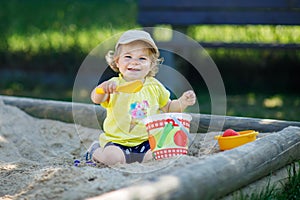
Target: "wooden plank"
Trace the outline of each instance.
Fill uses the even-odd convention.
[[[274,132],[279,131],[289,126],[295,126],[300,127],[300,122],[294,121],[289,121],[270,119],[251,118],[247,117],[227,116],[212,115],[204,114],[198,114],[190,113],[193,119],[191,123],[191,132],[204,133],[208,131],[216,131],[225,130],[229,128],[239,131],[253,129],[260,132]]]
[[[192,12],[184,11],[180,11],[175,13],[172,11],[163,11],[165,12],[156,11],[146,12],[148,11],[140,13],[139,12],[138,23],[144,26],[151,26],[159,24],[170,24],[176,26],[182,26],[208,24],[217,24],[242,25],[246,24],[253,25],[300,25],[300,12],[290,12],[286,11],[266,12],[255,11],[251,12],[235,11],[237,12],[215,11]]]
[[[300,6],[300,1],[298,0],[262,0],[264,1],[258,0],[251,0],[253,1],[245,0],[225,0],[227,1],[213,0],[208,1],[206,0],[162,0],[164,1],[158,0],[140,0],[138,4],[140,9],[144,10],[143,9],[147,10],[148,9],[153,9],[153,10],[162,8],[167,10],[168,9],[186,9],[198,7],[201,8],[220,8],[220,7],[225,9],[228,8],[238,7],[239,8],[299,8]]]
[[[300,127],[289,127],[279,132],[244,145],[237,148],[213,155],[212,155],[186,167],[176,170],[172,173],[156,178],[158,179],[144,180],[133,185],[133,186],[110,192],[94,198],[92,200],[101,199],[117,199],[121,197],[128,200],[133,199],[187,199],[204,199],[202,200],[218,199],[267,175],[283,167],[300,159]]]
[[[76,124],[92,128],[100,128],[106,116],[106,110],[98,105],[80,103],[56,101],[38,99],[14,97],[10,96],[0,96],[0,101],[3,101],[5,104],[14,106],[37,118],[50,119],[71,123],[76,123]],[[238,131],[239,130],[254,129],[260,132],[270,132],[279,131],[288,126],[296,126],[300,127],[300,122],[287,121],[252,118],[229,116],[223,116],[189,113],[192,115],[193,119],[191,123],[191,132],[196,133],[204,133],[208,131],[219,131],[220,129],[224,130],[228,128],[232,128]]]
[[[71,123],[76,123],[76,124],[92,128],[100,128],[101,123],[102,125],[106,115],[106,110],[100,106],[91,104],[77,103],[58,101],[38,99],[7,96],[0,96],[0,101],[2,100],[5,104],[17,107],[32,116],[37,118],[57,120],[64,122]]]

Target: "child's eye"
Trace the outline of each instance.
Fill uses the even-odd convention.
[[[138,58],[143,61],[147,60],[148,59],[144,57],[140,57],[142,58]]]
[[[128,58],[131,58],[131,56],[129,55],[127,55],[123,57],[130,59]]]

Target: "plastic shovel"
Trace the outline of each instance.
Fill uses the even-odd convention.
[[[130,93],[135,93],[141,90],[143,86],[143,82],[139,80],[134,81],[128,82],[119,86],[117,86],[116,90],[117,92]],[[96,88],[96,93],[99,94],[105,94],[104,90],[102,89],[104,88]]]

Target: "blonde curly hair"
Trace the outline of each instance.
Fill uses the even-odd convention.
[[[152,46],[148,44],[148,43],[141,40],[141,41],[138,42],[143,42],[147,47],[148,52],[150,56],[151,64],[151,69],[149,73],[148,72],[147,77],[153,77],[158,73],[159,69],[159,65],[162,64],[163,60],[164,60],[163,58],[159,58],[159,54],[156,50],[152,48]],[[115,72],[120,72],[117,66],[116,62],[119,58],[121,53],[122,44],[119,44],[114,52],[113,50],[108,51],[108,52],[105,57],[108,64]]]

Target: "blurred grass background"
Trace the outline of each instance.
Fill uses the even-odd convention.
[[[141,27],[136,21],[137,11],[137,0],[115,0],[111,1],[97,0],[63,0],[59,1],[49,0],[40,1],[36,0],[13,0],[9,1],[1,1],[0,6],[0,94],[72,101],[72,88],[77,71],[87,54],[100,43],[115,34],[129,29]],[[225,49],[207,49],[220,71],[224,82],[227,94],[227,115],[291,120],[300,121],[300,91],[299,87],[300,57],[300,50],[285,50]],[[300,26],[191,26],[188,30],[188,35],[196,40],[207,41],[265,43],[300,43]],[[210,113],[210,97],[196,80],[193,84],[198,97],[201,113]]]

